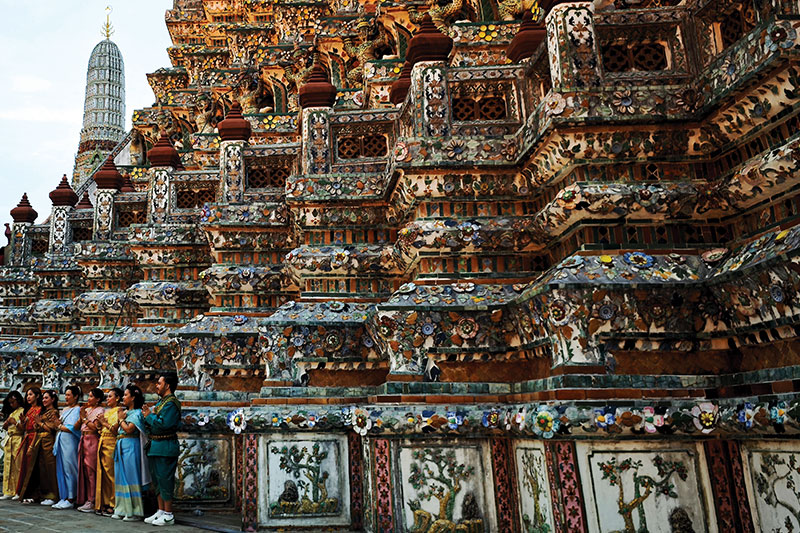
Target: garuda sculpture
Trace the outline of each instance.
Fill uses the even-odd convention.
[[[354,87],[360,87],[364,80],[364,66],[368,61],[379,59],[383,51],[391,51],[392,38],[382,25],[377,21],[377,17],[371,22],[362,16],[356,25],[357,34],[344,35],[343,39],[345,52],[357,61],[347,72],[347,82]]]

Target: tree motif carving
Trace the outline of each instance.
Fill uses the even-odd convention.
[[[217,468],[220,451],[215,445],[210,442],[202,440],[180,442],[180,454],[176,474],[176,497],[180,500],[209,499],[215,500],[228,498],[228,490],[223,477]]]
[[[643,462],[627,458],[620,462],[613,458],[598,465],[602,473],[602,479],[607,479],[610,485],[618,487],[618,512],[623,518],[626,528],[613,533],[645,533],[649,531],[644,511],[641,507],[654,491],[658,495],[674,498],[678,497],[671,479],[674,474],[684,481],[688,478],[688,470],[684,463],[679,461],[667,461],[658,455],[653,458],[653,464],[657,470],[657,478],[647,475],[639,475],[639,469],[643,467]],[[632,499],[626,500],[623,478],[628,472],[632,472],[634,492]],[[638,509],[639,528],[634,525],[633,512]]]
[[[761,462],[760,470],[756,477],[756,490],[766,504],[777,509],[782,508],[789,513],[785,521],[786,531],[791,532],[800,527],[800,491],[795,474],[800,474],[800,465],[795,454],[790,454],[787,459],[777,454],[763,454]],[[783,497],[779,495],[779,491],[792,493],[791,497]],[[783,530],[779,528],[776,533]]]
[[[537,457],[532,453],[524,453],[522,456],[522,468],[523,485],[531,496],[533,500],[533,517],[523,513],[523,524],[525,529],[525,533],[549,533],[551,529],[542,510],[540,497],[545,494],[545,488],[541,486],[538,478],[535,472],[544,470],[543,462],[541,457]]]
[[[474,476],[475,468],[457,462],[455,450],[431,449],[417,449],[412,452],[413,463],[410,468],[411,472],[408,481],[415,490],[417,498],[408,502],[414,516],[414,523],[409,530],[410,533],[436,533],[448,531],[469,533],[483,531],[483,523],[472,508],[474,504],[474,498],[465,498],[460,522],[456,524],[454,517],[456,495],[463,489],[463,482]],[[420,500],[429,501],[433,499],[438,500],[438,513],[435,517],[429,512],[423,509]]]
[[[279,468],[286,472],[296,480],[296,484],[303,493],[298,500],[283,497],[270,505],[270,516],[334,514],[339,511],[339,502],[337,498],[330,497],[328,493],[327,482],[330,473],[322,469],[322,464],[328,457],[328,451],[323,450],[319,443],[314,443],[310,451],[307,446],[300,448],[296,445],[279,447],[272,446],[271,452],[280,456]]]

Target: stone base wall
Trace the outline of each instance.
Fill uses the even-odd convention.
[[[786,439],[764,440],[686,439],[636,440],[571,440],[488,437],[415,438],[362,436],[357,433],[287,432],[277,432],[183,438],[181,468],[178,474],[177,498],[184,507],[240,509],[245,529],[293,527],[328,527],[375,532],[437,533],[441,531],[470,532],[649,532],[654,533],[738,531],[792,532],[800,529],[800,441]]]

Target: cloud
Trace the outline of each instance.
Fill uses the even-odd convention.
[[[26,75],[14,75],[11,79],[11,91],[21,93],[38,93],[45,92],[52,87],[52,83],[47,79]]]

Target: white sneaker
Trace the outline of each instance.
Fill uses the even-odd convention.
[[[3,494],[5,495],[0,496],[0,500],[7,500],[11,499],[11,496],[9,495]]]
[[[60,502],[54,506],[55,509],[64,510],[73,508],[73,503],[68,500],[62,500],[64,501]]]
[[[152,522],[152,525],[157,526],[171,526],[175,525],[174,519],[174,515],[161,514],[163,515],[159,517]]]
[[[141,519],[141,517],[133,516],[125,516],[122,520],[125,522],[133,522],[140,521]]]
[[[54,500],[50,499],[46,499],[41,502],[42,507],[43,506],[51,506],[55,503]]]
[[[144,519],[144,523],[151,524],[157,519],[164,513],[162,510],[158,510],[155,514],[149,517]]]
[[[123,515],[117,514],[116,510],[110,517],[111,519],[120,520],[123,518]]]
[[[19,495],[15,495],[10,499],[13,501],[19,501],[20,498]]]

